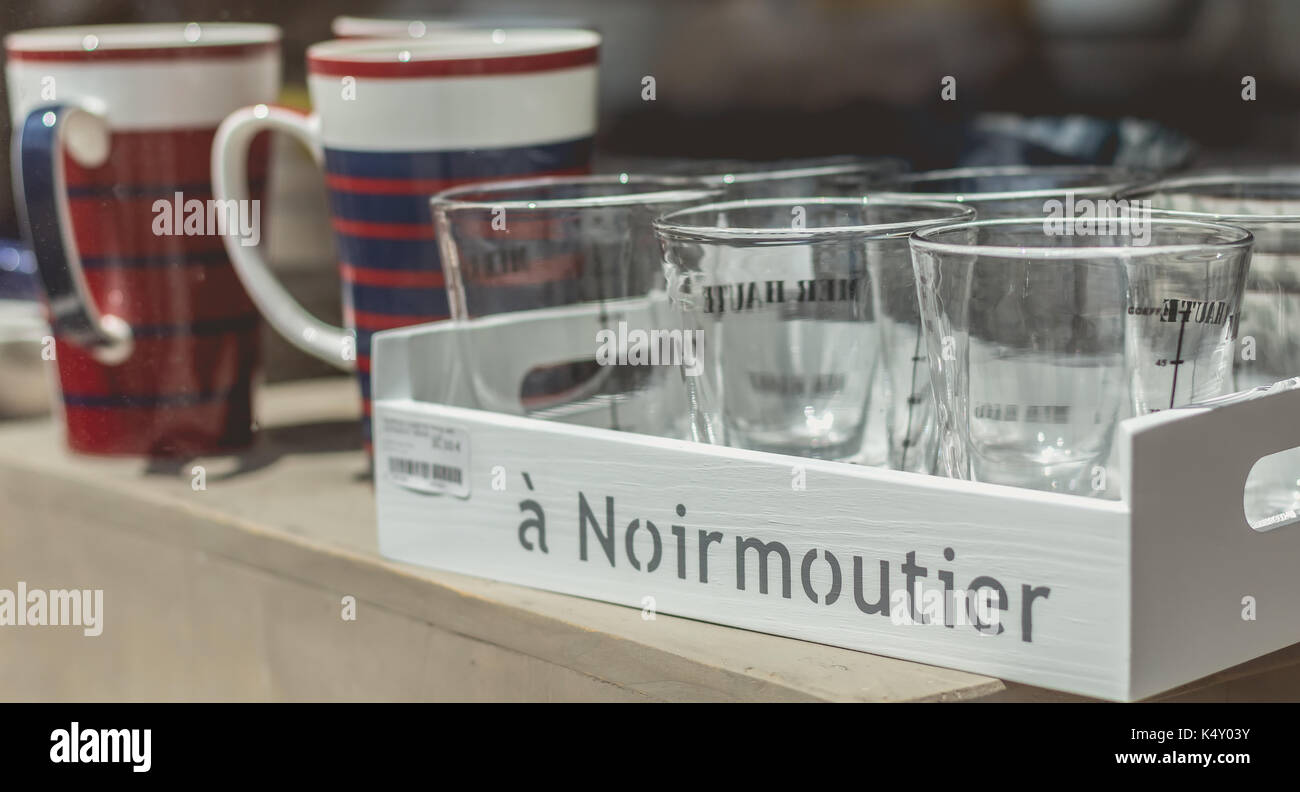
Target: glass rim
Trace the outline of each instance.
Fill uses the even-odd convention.
[[[620,173],[574,176],[546,176],[470,183],[444,190],[429,197],[430,206],[435,213],[475,209],[537,210],[593,208],[631,206],[650,203],[675,203],[708,199],[722,194],[720,188],[694,179],[680,177]],[[570,198],[504,198],[500,200],[464,200],[461,196],[561,186],[608,185],[613,184],[634,184],[638,186],[655,186],[662,189],[639,190],[609,195],[598,195]]]
[[[1192,175],[1139,184],[1122,191],[1115,197],[1127,200],[1142,200],[1144,195],[1158,192],[1173,191],[1189,187],[1201,187],[1246,185],[1250,186],[1281,185],[1294,188],[1296,192],[1296,202],[1300,205],[1300,169],[1296,169],[1288,179],[1283,173],[1234,175],[1227,173]],[[1300,223],[1300,213],[1272,214],[1229,212],[1225,213],[1163,208],[1152,205],[1150,209],[1151,214],[1166,218],[1196,220],[1229,224],[1236,222],[1252,224],[1269,223]],[[1238,200],[1268,200],[1264,198],[1253,199],[1241,196]]]
[[[787,166],[766,170],[726,171],[705,174],[698,177],[710,182],[716,180],[723,186],[756,183],[812,177],[874,172],[883,168],[898,167],[898,174],[905,172],[906,164],[901,158],[887,156],[869,157],[858,157],[854,155],[834,155],[823,158],[808,158],[809,164],[797,165],[787,161]],[[782,161],[776,161],[770,164],[780,166]],[[750,164],[762,166],[762,161]],[[846,161],[833,161],[842,158]],[[825,164],[812,164],[820,161]]]
[[[1081,247],[1018,246],[1020,245],[938,242],[927,238],[954,231],[1003,226],[1036,226],[1042,230],[1045,222],[1058,221],[1054,218],[1030,217],[1016,217],[982,220],[922,228],[912,235],[910,242],[912,249],[940,253],[989,256],[1014,259],[1070,259],[1104,257],[1132,257],[1176,254],[1218,249],[1222,250],[1249,249],[1254,241],[1254,235],[1247,229],[1228,224],[1176,219],[1152,218],[1164,224],[1187,228],[1226,233],[1236,238],[1223,241],[1179,244]],[[1058,219],[1066,223],[1098,222],[1097,218],[1074,217]]]
[[[977,166],[899,174],[882,185],[877,195],[897,200],[925,199],[957,203],[971,203],[1056,197],[1068,193],[1082,194],[1089,197],[1102,195],[1110,196],[1124,188],[1150,178],[1151,173],[1113,165],[1066,164],[1062,165],[1029,165]],[[1108,173],[1116,175],[1128,174],[1133,178],[1110,180],[1103,184],[975,192],[936,191],[932,192],[908,191],[905,186],[950,180],[1042,175],[1050,175],[1054,173]]]
[[[865,236],[878,239],[907,236],[919,229],[935,225],[951,225],[976,217],[974,208],[950,202],[880,200],[871,196],[861,198],[831,197],[740,199],[692,206],[666,213],[652,223],[657,236],[675,241],[730,242],[750,240],[760,242],[790,242],[794,243]],[[711,224],[683,223],[680,218],[697,213],[715,213],[729,210],[772,207],[795,207],[804,205],[850,207],[890,207],[907,210],[926,208],[949,212],[945,216],[886,223],[827,226],[797,229],[789,226],[771,227],[722,227]]]

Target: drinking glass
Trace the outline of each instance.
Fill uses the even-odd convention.
[[[1232,349],[1252,241],[1249,231],[1226,225],[1127,217],[1104,225],[1076,219],[1054,226],[1040,218],[987,220],[918,231],[911,243],[939,423],[941,456],[949,475],[959,478],[1084,495],[1105,495],[1105,465],[1119,419],[1204,400],[1231,392]]]
[[[723,189],[728,199],[812,196],[862,198],[882,182],[907,171],[907,163],[892,157],[845,155],[756,161],[733,158],[624,158],[617,160],[632,170],[690,177]],[[882,390],[888,385],[884,376],[877,378],[873,387],[883,389],[872,396],[867,435],[867,444],[857,460],[862,464],[885,465],[889,458],[887,405],[891,402],[890,394]]]
[[[975,208],[979,219],[991,219],[1008,217],[1046,217],[1054,212],[1072,216],[1083,204],[1107,200],[1126,185],[1150,178],[1144,174],[1113,166],[1073,164],[1044,166],[1024,165],[970,167],[897,175],[878,184],[877,197],[893,200],[933,200],[954,202]],[[984,302],[996,300],[998,295],[978,293],[985,283],[976,283],[975,300]]]
[[[686,209],[663,216],[654,226],[663,246],[668,292],[685,337],[693,339],[700,363],[695,372],[684,370],[693,440],[816,458],[861,461],[873,382],[879,370],[907,366],[890,359],[902,347],[893,336],[909,334],[908,321],[920,328],[906,238],[918,228],[972,218],[973,211],[952,204],[880,202],[870,198],[816,198],[743,199]],[[897,467],[922,468],[926,451],[915,446],[927,436],[928,397],[911,406],[901,397],[898,410],[889,410],[890,460]]]
[[[1126,191],[1121,197],[1148,205],[1151,213],[1158,217],[1226,223],[1250,230],[1255,239],[1239,324],[1239,347],[1234,374],[1236,389],[1243,390],[1271,384],[1300,375],[1300,170],[1288,168],[1246,170],[1171,179]],[[1251,524],[1279,525],[1278,517],[1289,513],[1292,520],[1300,509],[1300,449],[1269,456],[1259,463],[1247,482],[1244,505]]]
[[[462,350],[470,366],[480,408],[657,435],[684,435],[685,411],[675,373],[665,359],[682,350],[657,349],[654,355],[636,353],[636,329],[648,333],[667,321],[664,277],[651,222],[666,211],[716,198],[718,190],[680,178],[618,174],[598,176],[532,178],[475,185],[443,191],[431,199],[435,230],[444,267],[452,319],[467,319],[511,312],[588,304],[599,306],[599,328],[613,335],[593,334],[583,324],[583,338],[550,338],[551,348],[565,352],[564,359],[544,360],[520,381],[504,383],[487,367],[509,351],[489,348]],[[522,351],[545,355],[544,349]]]

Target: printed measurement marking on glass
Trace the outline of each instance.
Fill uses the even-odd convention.
[[[1156,358],[1153,364],[1159,367],[1172,367],[1172,374],[1168,408],[1175,408],[1180,367],[1192,362],[1192,390],[1195,391],[1195,362],[1183,358],[1183,348],[1188,324],[1203,325],[1222,325],[1232,319],[1227,301],[1179,298],[1161,298],[1155,306],[1130,306],[1127,313],[1138,316],[1151,316],[1161,323],[1179,323],[1179,331],[1173,357]]]
[[[924,329],[918,325],[911,360],[911,390],[907,399],[907,418],[904,437],[901,444],[903,450],[900,462],[900,467],[906,470],[907,453],[912,444],[913,418],[914,408],[923,402],[925,397],[924,390],[917,390],[917,370],[920,361],[926,360],[926,356],[920,354]],[[927,378],[926,387],[929,384]]]

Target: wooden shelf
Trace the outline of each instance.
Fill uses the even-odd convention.
[[[649,621],[637,610],[391,562],[378,555],[373,494],[356,426],[358,403],[353,379],[333,378],[265,387],[260,400],[261,435],[256,447],[240,456],[171,463],[77,457],[64,451],[57,425],[49,421],[0,424],[0,587],[95,588],[104,590],[104,630],[99,637],[85,637],[79,627],[0,627],[0,700],[555,700],[862,701],[1069,700],[1074,697],[967,673],[657,614]],[[1300,647],[1292,647],[1173,692],[1177,699],[1300,700]],[[344,597],[356,598],[356,620],[343,619]],[[206,489],[194,489],[195,465],[204,467]]]

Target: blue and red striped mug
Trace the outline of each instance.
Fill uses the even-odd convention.
[[[75,452],[188,457],[247,446],[252,440],[252,389],[259,362],[259,319],[223,248],[223,237],[246,241],[260,234],[259,204],[231,214],[213,203],[208,159],[218,123],[237,107],[274,98],[280,88],[279,28],[261,24],[194,23],[89,26],[22,31],[5,37],[6,69],[14,134],[14,176],[19,211],[48,300],[68,443]],[[266,166],[265,138],[246,161],[252,172],[240,175],[260,189]]]
[[[359,376],[363,402],[365,443],[370,445],[370,341],[376,331],[449,318],[449,305],[429,207],[429,196],[454,185],[521,176],[587,173],[596,121],[598,33],[581,30],[549,29],[442,31],[419,40],[342,39],[313,45],[306,53],[313,115],[265,105],[238,110],[223,123],[212,150],[213,183],[220,199],[247,199],[245,164],[247,146],[256,134],[269,129],[289,133],[308,145],[324,168],[332,223],[341,260],[345,328],[332,327],[306,312],[270,274],[258,249],[229,240],[226,248],[252,298],[272,326],[301,349]]]

